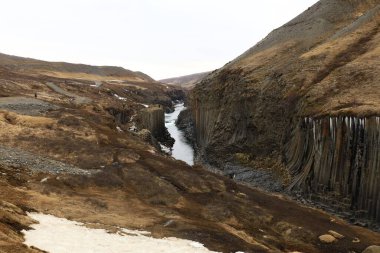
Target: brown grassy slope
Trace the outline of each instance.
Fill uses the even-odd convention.
[[[114,79],[119,80],[125,80],[143,82],[150,82],[154,81],[151,77],[141,72],[134,72],[121,67],[105,66],[93,66],[82,64],[74,64],[62,62],[49,62],[27,58],[0,54],[0,65],[10,71],[26,74],[37,75],[43,75],[61,78],[83,79],[94,80],[110,80]]]
[[[102,77],[91,75],[87,75],[80,78],[76,76],[63,74],[62,77],[51,76],[45,73],[41,73],[36,70],[35,74],[26,73],[15,68],[11,72],[5,67],[0,66],[0,96],[17,96],[21,95],[29,97],[33,97],[36,92],[39,98],[48,101],[53,101],[58,102],[67,101],[71,98],[64,96],[52,91],[46,84],[50,82],[71,93],[97,100],[99,97],[103,100],[108,100],[110,104],[114,104],[115,99],[115,94],[128,100],[120,101],[119,105],[125,104],[134,104],[135,102],[147,104],[161,104],[170,107],[172,98],[184,96],[182,92],[179,88],[166,86],[154,81],[137,81],[125,80],[122,78],[116,79],[113,76],[111,81],[109,76]],[[100,87],[94,87],[95,82],[104,77]]]
[[[198,73],[189,75],[171,78],[164,79],[160,80],[160,82],[178,86],[188,89],[192,89],[195,85],[198,82],[210,73],[211,72],[201,72],[203,73]]]

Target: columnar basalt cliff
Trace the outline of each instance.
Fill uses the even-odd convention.
[[[201,244],[213,252],[306,252],[310,253],[361,252],[371,245],[380,245],[380,236],[376,232],[349,224],[330,214],[306,207],[286,198],[261,191],[235,182],[224,176],[209,171],[200,165],[190,166],[163,153],[149,130],[138,128],[140,113],[142,126],[159,134],[164,128],[164,108],[172,106],[172,100],[182,98],[181,92],[168,86],[155,82],[137,72],[122,71],[119,76],[114,74],[115,68],[60,64],[0,56],[0,252],[39,253],[48,251],[24,245],[24,230],[30,230],[35,222],[27,213],[33,211],[81,222],[87,227],[100,229],[119,234],[130,233],[125,228],[151,232],[153,238],[180,238],[198,242],[192,245],[202,251]],[[240,66],[215,72],[198,87],[192,97],[193,111],[183,112],[177,125],[184,127],[193,125],[186,118],[188,114],[196,115],[199,147],[217,163],[237,152],[246,160],[248,151],[252,160],[282,162],[293,176],[295,189],[318,187],[321,180],[315,180],[312,173],[325,170],[321,175],[324,181],[329,169],[337,173],[342,160],[351,165],[343,171],[357,175],[360,170],[360,192],[356,194],[341,192],[341,196],[355,196],[353,203],[357,208],[370,210],[376,195],[376,179],[363,176],[375,169],[377,116],[380,96],[379,81],[380,73],[376,70],[378,36],[365,32],[375,30],[371,22],[364,22],[365,29],[348,41],[366,45],[366,54],[354,57],[354,62],[341,66],[348,58],[338,58],[341,73],[328,75],[321,83],[303,86],[293,78],[301,67],[292,68],[287,55],[277,67],[263,63],[256,70]],[[272,181],[267,172],[257,173],[246,166],[247,175],[264,175],[259,181]],[[328,144],[341,143],[343,151],[337,159]],[[314,140],[324,140],[312,151],[313,147],[302,142]],[[308,173],[298,181],[310,161],[321,166],[312,165]],[[358,177],[346,188],[356,192]],[[332,45],[331,50],[333,55],[343,50]],[[230,175],[232,179],[238,165],[232,164]],[[320,51],[315,49],[304,49],[313,55]],[[357,39],[371,34],[367,42]],[[55,242],[57,247],[65,247],[64,242]],[[313,63],[306,59],[302,66]],[[321,156],[315,154],[323,148]],[[303,154],[310,154],[310,158],[304,158]],[[317,57],[316,68],[321,60]],[[353,1],[345,0],[348,5]],[[159,104],[161,109],[152,105]]]
[[[331,194],[343,209],[345,206],[354,210],[361,216],[372,218],[379,222],[380,218],[380,117],[363,117],[365,118],[339,116],[340,117],[325,117],[318,119],[304,118],[291,133],[291,138],[285,149],[285,161],[293,179],[288,189],[301,189],[306,192],[323,195],[327,201]]]
[[[375,119],[380,113],[380,32],[380,6],[378,1],[366,0],[321,0],[296,18],[270,33],[266,38],[237,58],[218,70],[211,73],[196,85],[191,95],[191,105],[199,156],[207,162],[221,166],[228,161],[233,161],[237,154],[243,153],[251,160],[249,164],[257,164],[261,168],[275,167],[288,178],[284,182],[289,189],[317,192],[335,192],[339,195],[336,199],[344,200],[350,209],[365,212],[367,216],[379,221],[380,206],[378,178],[379,168],[379,129]]]
[[[153,106],[148,108],[142,109],[139,113],[137,121],[139,129],[147,129],[155,136],[159,136],[163,134],[165,130],[164,113],[164,109],[160,106]]]
[[[164,107],[161,105],[156,105],[140,110],[136,119],[137,127],[140,129],[148,129],[152,136],[160,142],[165,144],[167,146],[173,146],[174,140],[170,135],[170,134],[165,126],[165,122]]]

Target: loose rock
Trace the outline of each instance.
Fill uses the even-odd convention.
[[[374,245],[368,247],[361,253],[380,253],[380,246]]]
[[[333,236],[329,234],[326,234],[319,236],[319,240],[323,243],[326,243],[327,244],[335,242],[337,239]]]
[[[343,239],[344,237],[344,236],[337,232],[332,230],[329,230],[328,233],[333,236],[337,239]]]

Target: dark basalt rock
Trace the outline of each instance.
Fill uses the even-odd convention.
[[[305,193],[319,195],[322,202],[336,202],[335,206],[352,210],[360,217],[366,217],[380,223],[380,117],[367,117],[363,118],[339,116],[339,117],[326,117],[318,119],[304,118],[291,133],[291,138],[285,147],[285,163],[292,177],[292,181],[288,188],[290,190],[300,190]]]
[[[172,147],[174,143],[174,139],[170,135],[165,125],[165,121],[164,110],[163,106],[159,105],[157,106],[152,106],[148,108],[142,109],[137,117],[136,122],[139,129],[147,129],[151,132],[152,136],[156,138],[160,142],[169,147]]]
[[[189,141],[187,142],[191,143],[193,146],[195,142],[194,125],[191,115],[192,113],[190,109],[186,109],[182,111],[181,111],[175,123],[178,128],[179,129],[183,131],[185,138]]]
[[[130,109],[118,108],[114,107],[110,107],[106,109],[115,119],[115,121],[119,124],[125,124],[129,122],[132,115],[133,115],[133,111]]]

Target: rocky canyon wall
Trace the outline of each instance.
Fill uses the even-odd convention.
[[[198,153],[207,162],[222,166],[228,162],[234,162],[234,154],[243,153],[248,165],[260,165],[256,169],[278,166],[290,182],[289,190],[333,195],[331,199],[345,205],[350,209],[379,221],[380,204],[379,197],[379,128],[376,116],[380,115],[380,32],[380,5],[378,1],[366,0],[321,0],[291,21],[270,33],[267,37],[250,49],[218,70],[212,72],[196,85],[191,94],[190,104],[195,130]]]
[[[222,89],[215,85],[211,87],[203,89],[197,89],[193,91],[191,101],[192,115],[194,122],[196,140],[200,156],[205,155],[207,162],[217,165],[223,164],[232,155],[236,153],[249,153],[253,157],[268,157],[274,152],[279,152],[282,142],[282,136],[284,131],[288,125],[290,116],[294,109],[294,105],[287,100],[275,94],[280,94],[284,86],[277,86],[276,84],[282,81],[275,75],[269,76],[266,81],[268,85],[273,85],[273,88],[264,90],[253,87],[249,87],[238,70],[234,73],[229,71],[227,78],[225,72],[219,73],[214,76],[212,82],[216,84],[223,81],[226,86]]]
[[[304,118],[292,132],[290,141],[285,146],[285,162],[292,177],[292,181],[288,189],[295,190],[301,190],[307,193],[315,193],[325,196],[326,201],[332,195],[339,201],[339,205],[347,205],[351,209],[356,211],[361,215],[380,221],[380,117],[360,117],[340,116],[338,117],[325,117],[318,119]]]
[[[139,129],[147,129],[151,132],[153,136],[157,137],[163,135],[165,131],[165,121],[164,110],[162,106],[153,106],[151,107],[142,109],[138,114],[137,123]]]

